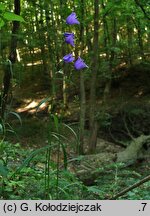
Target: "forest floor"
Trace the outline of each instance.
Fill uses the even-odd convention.
[[[114,141],[118,139],[131,139],[131,135],[128,130],[128,125],[124,125],[132,123],[134,128],[129,128],[136,137],[140,133],[149,134],[150,124],[150,84],[150,76],[149,65],[145,64],[134,65],[131,69],[122,68],[117,71],[115,75],[117,78],[113,79],[111,93],[105,104],[102,102],[103,96],[101,93],[103,87],[97,89],[97,109],[98,121],[100,125],[99,138],[103,138],[109,141]],[[14,142],[19,141],[25,146],[40,146],[45,145],[47,134],[47,130],[49,118],[48,111],[48,104],[45,100],[39,108],[38,105],[44,99],[49,97],[49,89],[42,89],[43,87],[39,78],[36,79],[34,84],[29,81],[23,82],[22,86],[16,88],[14,95],[13,110],[19,114],[22,120],[22,125],[20,125],[19,121],[11,118],[10,121],[18,137],[10,136]],[[68,102],[69,104],[63,118],[64,122],[70,125],[78,125],[79,119],[79,101],[75,99],[77,95],[74,95]],[[59,114],[63,112],[60,106],[61,99],[58,99],[58,106],[56,105],[54,112]],[[87,122],[86,129],[88,129],[88,120]],[[113,140],[113,135],[117,139]],[[80,92],[75,92],[74,94],[78,94]],[[88,98],[87,103],[88,105]]]
[[[105,181],[106,185],[111,181],[115,185],[119,181],[127,176],[129,176],[135,180],[150,173],[150,158],[146,158],[145,160],[138,160],[132,164],[132,168],[129,164],[126,169],[126,174],[121,171],[120,165],[116,165],[112,168],[113,164],[116,160],[116,155],[125,149],[122,144],[128,144],[132,139],[132,137],[138,137],[143,134],[149,135],[150,129],[150,75],[149,66],[141,64],[128,69],[119,70],[117,73],[122,73],[122,75],[112,81],[111,95],[108,99],[107,103],[103,106],[102,99],[101,89],[97,90],[98,103],[97,112],[99,117],[98,120],[100,128],[98,135],[97,147],[94,155],[85,155],[80,161],[80,163],[76,162],[70,163],[69,169],[73,172],[87,185],[95,185],[100,184]],[[14,101],[15,102],[14,111],[16,111],[20,114],[22,121],[22,125],[17,121],[11,119],[11,125],[14,129],[16,135],[12,134],[7,134],[7,140],[13,143],[20,143],[24,149],[31,148],[35,149],[47,145],[48,141],[49,119],[47,112],[47,103],[44,103],[36,113],[37,107],[41,100],[47,97],[49,93],[48,90],[37,89],[38,84],[33,85],[30,85],[21,91],[16,90]],[[62,135],[66,137],[68,141],[68,157],[71,158],[76,157],[75,151],[77,143],[76,133],[78,137],[79,107],[79,103],[75,100],[70,100],[69,105],[64,118],[64,122],[74,129],[75,134],[68,130],[62,129]],[[88,140],[88,122],[87,120],[85,143],[85,149],[86,151]],[[55,109],[57,113],[61,112],[59,106]],[[132,169],[132,174],[128,171]],[[99,178],[101,174],[104,178]]]

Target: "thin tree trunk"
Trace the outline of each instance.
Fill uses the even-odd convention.
[[[38,30],[40,43],[41,55],[42,62],[43,66],[43,72],[45,73],[43,73],[45,77],[45,81],[47,81],[48,70],[47,69],[46,54],[45,45],[45,41],[44,26],[44,22],[43,11],[42,2],[43,1],[39,0],[40,8],[40,20],[38,20],[38,15],[36,11],[36,18]]]
[[[81,96],[80,101],[80,141],[79,150],[79,154],[83,154],[84,152],[84,142],[85,126],[85,120],[86,104],[85,89],[85,80],[83,71],[80,71],[80,98]]]
[[[63,103],[64,111],[67,107],[68,100],[67,87],[67,71],[68,73],[67,69],[67,65],[65,64],[64,63],[63,72],[63,81],[62,85],[63,84],[62,88],[63,92],[62,90],[63,94]],[[63,1],[64,0],[60,0],[60,8],[61,20],[64,20],[65,18],[63,15],[64,7],[65,5]],[[66,55],[68,53],[65,53],[65,49],[63,45],[62,46],[62,50],[61,54],[62,52],[62,57]],[[62,29],[61,27],[62,34],[63,34],[65,30],[64,28],[64,24],[63,26],[64,21],[60,21],[62,22]]]
[[[128,15],[126,20],[127,24],[127,31],[128,45],[128,54],[127,61],[129,66],[132,66],[133,64],[132,56],[133,44],[133,31],[131,23],[131,19]]]
[[[56,54],[54,46],[53,48],[53,43],[55,32],[55,27],[53,13],[53,4],[51,0],[49,4],[47,1],[44,2],[45,8],[46,25],[47,31],[47,39],[48,55],[49,59],[48,68],[50,81],[51,87],[52,98],[55,99],[56,95],[56,91],[55,76],[55,60]]]
[[[108,25],[106,17],[108,15],[104,14],[103,17],[103,24],[104,44],[105,51],[106,57],[106,61],[108,65],[109,63],[109,66],[107,72],[106,71],[105,85],[103,97],[104,102],[106,102],[107,99],[110,93],[111,79],[110,62],[109,52],[108,48],[110,45],[109,33],[108,29]],[[105,8],[104,1],[102,0],[102,4],[101,5],[103,10],[105,10]]]
[[[85,87],[85,85],[84,71],[80,69],[80,139],[79,150],[79,154],[83,154],[84,152],[84,136],[85,124],[85,120],[86,104]],[[84,26],[82,20],[84,20],[84,12],[85,12],[84,8],[85,4],[84,0],[81,0],[81,16],[80,33],[80,42],[81,56],[83,55],[84,41]]]
[[[99,60],[98,56],[99,52],[98,45],[98,39],[99,21],[99,0],[95,0],[94,3],[94,34],[93,47],[93,51],[92,68],[92,73],[90,91],[90,102],[89,119],[90,130],[89,147],[89,153],[91,153],[95,151],[97,139],[97,135],[98,127],[97,123],[95,119],[96,103],[96,81],[99,64],[98,60]]]
[[[150,50],[150,31],[148,30],[147,31],[147,43],[146,44],[147,48],[146,52],[148,52],[149,54]],[[147,26],[147,30],[148,29],[150,29],[150,24],[148,22]]]
[[[87,24],[85,27],[86,29],[86,42],[88,49],[88,53],[91,54],[92,46],[91,36],[92,32],[92,26]],[[85,16],[89,16],[89,8],[88,10],[89,5],[87,5],[87,7],[85,7],[86,12]]]
[[[103,17],[102,21],[103,19],[103,25],[104,39],[104,45],[106,56],[106,60],[109,61],[109,52],[108,48],[110,43],[109,33],[108,29],[108,25],[106,16],[108,15],[104,14]],[[103,0],[102,1],[101,5],[103,10],[105,10],[105,6]]]
[[[141,55],[143,62],[145,60],[144,51],[143,41],[142,36],[142,28],[141,30],[142,27],[139,19],[137,23],[138,38],[138,39],[140,54]]]
[[[52,52],[52,56],[51,63],[52,65],[50,73],[51,81],[51,85],[52,97],[54,101],[56,97],[56,80],[55,77],[56,79],[55,71],[56,73],[55,69],[56,71],[55,63],[56,65],[55,59],[56,61],[56,52],[55,48],[56,50],[57,36],[56,31],[57,31],[55,27],[55,23],[54,18],[55,20],[54,15],[54,11],[53,13],[54,9],[53,2],[54,1],[50,0],[50,5],[51,17],[50,15],[51,21],[51,31],[53,31],[53,35],[54,43],[55,44],[54,47],[52,45],[52,50],[49,52]]]
[[[111,88],[112,78],[112,72],[113,64],[115,57],[115,53],[113,49],[110,53],[110,58],[109,56],[109,52],[107,55],[106,53],[107,59],[108,62],[109,60],[109,69],[107,77],[108,76],[105,86],[104,93],[104,101],[105,103],[110,95]],[[113,22],[112,25],[112,37],[111,35],[112,40],[110,43],[109,39],[106,45],[107,46],[111,44],[111,47],[115,47],[116,46],[117,36],[117,31],[116,18],[114,17],[112,21]],[[108,32],[107,33],[108,35]]]
[[[20,22],[16,21],[13,21],[12,33],[10,47],[9,58],[8,56],[9,61],[8,61],[6,66],[5,67],[4,72],[3,85],[3,89],[1,107],[1,112],[0,114],[2,119],[4,119],[5,115],[6,107],[7,101],[8,103],[8,98],[11,86],[12,73],[11,68],[16,61],[17,55],[16,51],[17,45],[17,40],[18,42],[17,35],[17,34],[19,30]],[[14,0],[14,12],[15,14],[20,15],[20,0]]]
[[[34,59],[35,53],[34,52],[34,48],[32,44],[33,43],[29,41],[34,41],[33,40],[33,34],[31,34],[29,36],[29,40],[28,39],[29,46],[28,46],[31,58],[32,66],[31,65],[32,69],[31,68],[32,72],[31,77],[33,80],[34,76]],[[34,32],[34,23],[33,18],[31,13],[30,24],[30,28],[32,33]]]

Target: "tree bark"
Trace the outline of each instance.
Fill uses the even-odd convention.
[[[84,152],[84,137],[85,121],[86,104],[85,88],[85,84],[84,71],[82,70],[80,70],[80,142],[78,152],[79,150],[79,154],[83,154]],[[84,5],[85,4],[84,0],[81,0],[81,16],[80,33],[80,47],[81,51],[80,53],[82,57],[84,45],[84,26],[82,20],[84,20],[84,12],[85,14]]]
[[[117,24],[115,16],[112,20],[112,31],[111,36],[112,40],[108,39],[108,42],[106,44],[107,47],[108,45],[112,47],[113,48],[110,52],[110,58],[109,56],[109,52],[107,51],[108,53],[106,54],[107,58],[107,60],[109,63],[109,67],[108,76],[107,74],[108,78],[107,77],[106,82],[104,92],[104,102],[106,102],[110,95],[111,88],[112,78],[112,72],[113,64],[115,57],[115,53],[114,49],[116,45],[117,37]],[[107,30],[107,34],[109,34],[108,29]],[[108,38],[110,38],[109,35]],[[105,22],[107,23],[107,21]],[[109,25],[105,25],[107,26]]]
[[[132,26],[131,19],[128,15],[126,20],[127,24],[127,31],[128,45],[128,53],[127,57],[128,55],[127,59],[128,65],[131,66],[133,65],[132,55],[133,45],[133,30]]]
[[[94,34],[93,47],[93,51],[92,68],[92,73],[90,91],[90,102],[89,119],[90,130],[89,147],[89,153],[91,153],[95,151],[97,139],[97,123],[95,119],[96,103],[96,81],[99,64],[98,59],[99,61],[99,55],[98,57],[99,52],[99,48],[98,50],[99,45],[98,41],[99,19],[99,0],[95,0],[94,3]]]
[[[43,32],[44,28],[44,20],[42,6],[42,2],[41,0],[39,1],[40,7],[40,18],[38,12],[35,7],[35,12],[36,24],[38,32],[39,41],[41,53],[41,57],[43,66],[43,71],[45,82],[47,82],[47,77],[48,73],[47,66],[46,57],[45,42],[46,42],[45,40],[45,36]],[[42,35],[41,33],[42,31]]]
[[[63,101],[63,106],[64,110],[66,110],[68,106],[68,91],[67,93],[68,88],[67,79],[68,67],[66,66],[69,66],[64,63],[63,68],[63,80],[62,85]],[[62,26],[61,30],[62,34],[65,32],[64,25],[63,25],[65,17],[64,13],[63,13],[65,6],[64,2],[62,1],[64,0],[60,0],[60,11]],[[66,54],[64,45],[62,45],[62,49],[61,51],[62,57],[66,55],[68,53],[70,52],[67,52]]]
[[[138,39],[140,54],[141,55],[143,62],[145,60],[144,49],[143,41],[142,36],[142,28],[140,20],[137,21],[137,25]]]
[[[140,156],[140,157],[143,155],[140,155],[142,147],[143,147],[144,144],[150,141],[150,135],[142,135],[138,137],[133,139],[133,142],[132,140],[129,146],[127,146],[127,148],[123,151],[118,153],[117,156],[117,162],[126,163],[132,163],[138,159],[139,157]]]
[[[103,27],[104,41],[104,45],[106,57],[106,63],[109,64],[106,74],[105,82],[105,86],[103,96],[104,103],[106,103],[106,101],[110,93],[111,79],[111,75],[110,60],[110,53],[109,49],[110,45],[110,40],[108,27],[107,18],[107,14],[104,14],[103,17]],[[102,0],[102,4],[101,5],[103,10],[105,10],[105,8],[104,1]]]
[[[1,119],[4,119],[5,117],[6,105],[8,101],[8,97],[10,92],[11,85],[12,73],[12,69],[11,69],[13,65],[16,61],[17,55],[16,51],[18,39],[17,38],[17,34],[19,30],[20,22],[16,21],[13,21],[12,33],[10,45],[10,49],[8,58],[7,65],[6,65],[4,70],[3,85],[3,89],[1,103],[1,111],[0,116],[1,114]],[[18,15],[20,15],[20,8],[21,8],[20,4],[20,0],[14,0],[14,13]]]

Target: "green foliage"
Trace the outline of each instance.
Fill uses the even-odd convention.
[[[0,136],[4,134],[4,127],[3,123],[0,123]]]
[[[16,14],[12,12],[6,11],[6,7],[4,3],[0,3],[0,28],[2,28],[5,24],[7,21],[12,21],[25,22],[24,18],[22,16],[18,15],[16,15]]]
[[[68,170],[69,162],[67,157],[68,151],[73,150],[72,146],[79,146],[79,138],[76,132],[69,126],[62,123],[61,115],[64,114],[64,120],[67,115],[67,110],[62,111],[62,104],[63,92],[67,93],[67,101],[72,100],[72,90],[74,95],[76,94],[76,105],[79,106],[79,73],[75,73],[69,66],[62,70],[63,63],[62,60],[63,54],[71,52],[69,47],[64,45],[62,37],[64,31],[70,31],[70,27],[65,25],[65,19],[71,12],[72,8],[74,8],[83,27],[83,37],[82,41],[84,58],[88,60],[90,68],[85,75],[85,88],[89,91],[92,73],[93,49],[94,36],[93,32],[94,18],[94,2],[89,0],[85,1],[85,19],[81,19],[83,16],[81,8],[81,2],[76,0],[67,2],[68,8],[65,1],[41,1],[37,4],[33,1],[24,0],[21,5],[22,17],[12,13],[14,4],[10,1],[2,1],[5,3],[0,3],[0,28],[3,32],[0,36],[0,52],[2,59],[6,59],[10,50],[9,43],[11,36],[10,22],[16,21],[24,23],[17,34],[18,50],[18,56],[20,53],[20,60],[18,67],[14,67],[15,75],[12,71],[12,65],[9,61],[11,75],[13,76],[12,85],[12,93],[16,84],[17,83],[21,84],[21,91],[17,93],[23,102],[36,97],[41,98],[38,93],[51,87],[50,95],[46,96],[37,107],[37,115],[45,104],[49,104],[48,131],[43,122],[39,125],[28,125],[24,126],[20,129],[25,138],[31,135],[33,140],[34,147],[37,146],[35,136],[39,137],[48,132],[48,139],[45,135],[42,144],[47,139],[47,145],[34,150],[22,148],[19,144],[13,145],[7,142],[3,142],[7,131],[14,133],[14,130],[7,120],[7,117],[14,116],[22,123],[21,117],[16,112],[5,112],[5,118],[0,121],[0,136],[3,140],[0,144],[0,198],[5,199],[102,199],[111,197],[123,188],[133,184],[136,180],[141,178],[140,172],[135,173],[133,170],[122,170],[117,164],[107,172],[101,175],[95,182],[93,186],[85,186],[73,173]],[[98,74],[95,85],[96,87],[111,80],[115,73],[117,68],[128,63],[129,54],[131,50],[131,57],[133,61],[145,61],[148,50],[149,34],[148,23],[143,12],[139,6],[133,0],[125,1],[120,0],[110,1],[103,0],[104,6],[102,8],[102,1],[99,2],[100,6],[99,21],[99,37],[97,45],[99,60]],[[123,132],[128,132],[128,127],[133,133],[136,125],[136,119],[144,116],[148,120],[148,112],[144,112],[139,108],[132,109],[128,108],[125,113],[129,115],[125,118],[126,128],[123,128]],[[130,192],[121,198],[136,199],[149,199],[148,191],[150,187],[149,182]],[[98,112],[95,117],[98,121],[101,129],[107,129],[111,127],[113,116],[105,109]],[[75,139],[75,143],[70,139],[68,143],[68,137],[62,133],[64,127],[70,135],[70,137]],[[73,26],[73,30],[77,42],[80,29]],[[23,75],[22,83],[17,82],[17,76],[21,71]],[[144,8],[147,15],[148,11],[146,5],[146,0],[141,4]],[[55,110],[55,104],[60,104],[60,113]],[[79,47],[75,46],[74,54],[78,55]],[[63,88],[64,83],[67,86],[64,92]],[[133,76],[132,83],[137,76]],[[78,160],[73,158],[70,162]],[[131,18],[128,24],[127,18]],[[123,77],[121,73],[117,77]],[[23,86],[26,89],[25,96]],[[78,116],[72,119],[78,120]],[[79,164],[81,158],[78,157]],[[119,124],[119,130],[122,129]],[[5,25],[6,28],[1,28]],[[75,111],[78,113],[79,109]]]
[[[6,12],[3,14],[3,18],[7,20],[8,21],[14,21],[25,22],[23,18],[24,17],[22,17],[11,12]]]
[[[9,143],[5,142],[3,144],[4,151],[1,157],[5,158],[7,154],[7,168],[0,164],[0,183],[1,187],[0,192],[0,197],[3,199],[44,199],[45,197],[44,177],[45,155],[39,150],[32,151],[32,149],[28,150],[22,149],[19,144],[13,145]],[[82,190],[84,187],[81,182],[78,181],[74,174],[62,168],[59,173],[59,184],[57,189],[57,163],[53,161],[50,161],[50,177],[51,175],[50,181],[51,189],[48,193],[52,200],[57,198],[62,199],[82,199]],[[2,187],[5,183],[5,188]],[[31,161],[29,165],[29,160]],[[25,159],[25,162],[22,161]],[[34,154],[35,156],[33,160]],[[31,159],[32,155],[32,161]]]
[[[10,111],[12,107],[12,102],[10,99],[9,104],[8,104],[3,97],[3,96],[0,96],[3,98],[0,98],[0,108],[1,112],[0,121],[0,139],[4,139],[4,138],[6,134],[6,132],[10,132],[15,134],[15,132],[13,128],[9,122],[9,117],[12,116],[18,119],[21,125],[22,123],[22,122],[21,118],[18,113],[17,113],[14,111]],[[14,72],[13,74],[12,62],[8,59],[8,60],[3,63],[3,64],[8,66],[9,68],[9,72],[13,79]],[[4,89],[2,88],[0,93],[2,94],[0,95],[3,95],[3,93]],[[9,105],[9,108],[6,107]]]
[[[4,26],[5,24],[5,23],[0,17],[0,28]]]
[[[123,190],[127,188],[135,183],[140,180],[143,176],[141,173],[140,169],[134,172],[134,168],[125,168],[123,164],[119,164],[115,163],[104,167],[99,174],[99,176],[96,180],[94,185],[89,187],[87,192],[93,192],[86,195],[92,199],[111,199],[114,195]],[[150,182],[148,182],[130,191],[121,197],[118,199],[135,200],[139,199],[144,200],[149,200],[150,198],[149,189],[150,191]],[[148,175],[148,171],[144,173],[145,176]]]
[[[12,133],[17,136],[17,135],[14,128],[13,128],[9,122],[9,115],[10,115],[14,116],[18,121],[19,119],[19,121],[22,126],[22,122],[21,118],[18,113],[14,112],[10,112],[12,111],[8,112],[6,110],[5,114],[5,118],[4,119],[0,119],[1,123],[0,121],[0,139],[4,139],[7,133]]]
[[[0,3],[0,11],[4,11],[5,9],[5,5],[2,3]]]
[[[6,167],[3,162],[4,161],[0,161],[0,175],[3,177],[7,177],[8,171]]]
[[[2,16],[1,13],[2,15],[4,10],[5,12],[5,5],[1,3],[0,2],[0,28],[4,26],[5,23],[3,19],[2,20]]]
[[[23,149],[19,144],[13,145],[7,142],[1,143],[0,168],[0,198],[3,199],[38,199],[45,199],[45,170],[45,154],[37,150],[33,151],[32,149]],[[101,173],[95,182],[95,185],[91,186],[85,186],[73,173],[68,170],[61,168],[59,170],[59,182],[57,182],[57,162],[51,159],[49,169],[50,167],[50,189],[51,190],[47,191],[49,199],[67,199],[65,200],[74,199],[108,199],[123,189],[133,184],[139,180],[143,175],[139,171],[135,171],[130,168],[124,168],[123,164],[113,164],[101,169]],[[148,182],[129,192],[119,199],[145,199],[149,200],[150,196],[149,197],[150,182]],[[33,155],[34,151],[34,157],[23,166],[23,161],[30,157],[28,155]],[[18,170],[20,166],[22,169]]]
[[[97,116],[96,116],[99,123],[102,128],[106,128],[111,125],[111,121],[112,117],[111,114],[110,114],[107,112],[106,112],[100,111],[102,112],[97,112]]]

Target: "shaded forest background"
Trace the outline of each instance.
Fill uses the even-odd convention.
[[[52,0],[22,1],[18,0],[10,1],[2,0],[0,4],[0,78],[1,103],[0,107],[1,119],[0,128],[2,142],[8,142],[14,149],[14,144],[19,142],[22,148],[28,150],[46,147],[47,154],[52,155],[53,160],[57,163],[57,170],[61,167],[60,163],[67,163],[67,157],[72,159],[78,157],[76,164],[71,164],[69,168],[84,184],[89,186],[106,182],[105,194],[99,196],[103,199],[112,197],[122,188],[115,179],[116,191],[112,190],[109,195],[108,178],[98,180],[100,173],[105,172],[102,168],[107,167],[105,176],[114,169],[126,170],[126,174],[133,175],[140,178],[149,175],[150,151],[150,66],[149,60],[150,54],[150,15],[149,0],[130,0],[126,1],[118,0],[88,0],[74,1]],[[80,55],[89,67],[77,72],[72,63],[66,64],[62,58],[71,51],[76,58]],[[66,24],[66,19],[74,10],[81,24],[71,26]],[[75,36],[75,47],[73,48],[64,41],[64,32],[73,32]],[[60,139],[63,139],[64,146],[60,148],[54,148],[52,152],[46,146],[56,142],[60,145]],[[94,195],[88,194],[90,198],[96,197],[102,192],[98,189],[88,189],[88,193],[94,193]],[[58,198],[58,174],[56,180],[56,194],[53,198]],[[40,197],[49,198],[48,194],[41,192]],[[50,164],[50,159],[46,155],[46,163]],[[49,174],[45,173],[45,178],[49,182]],[[131,198],[138,198],[137,194],[131,194]],[[45,189],[51,189],[48,182]],[[149,199],[149,195],[142,195]],[[44,162],[41,158],[42,168]],[[49,170],[49,165],[44,169]],[[124,163],[123,167],[119,163]],[[121,178],[120,182],[125,181]],[[146,187],[150,187],[148,183]]]

